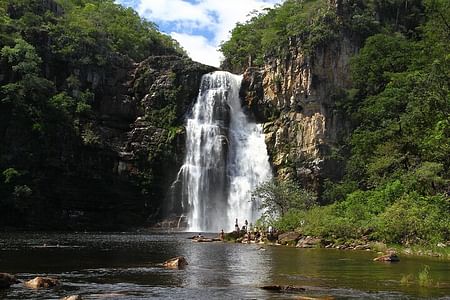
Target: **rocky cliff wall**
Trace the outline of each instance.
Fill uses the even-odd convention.
[[[65,78],[71,74],[80,80],[80,89],[92,91],[92,113],[73,126],[54,126],[47,137],[38,138],[27,126],[21,127],[24,122],[6,122],[2,132],[1,161],[8,165],[13,165],[19,171],[30,192],[25,198],[5,200],[0,213],[0,225],[35,229],[118,230],[157,221],[164,209],[165,195],[182,162],[184,145],[184,117],[197,95],[202,75],[211,72],[214,68],[196,63],[183,56],[152,56],[140,63],[135,63],[125,56],[116,56],[106,68],[91,66],[61,68],[58,75],[51,69],[48,76]]]
[[[350,58],[358,51],[358,44],[344,35],[325,46],[318,47],[310,56],[306,54],[300,43],[292,41],[286,54],[279,57],[268,57],[263,69],[249,68],[245,71],[241,94],[247,107],[253,112],[259,122],[264,123],[264,129],[266,136],[266,142],[275,172],[279,177],[286,178],[299,179],[304,185],[319,191],[323,178],[340,177],[342,171],[337,160],[331,158],[340,138],[346,135],[349,129],[349,123],[336,107],[336,100],[343,90],[351,86],[349,67]]]

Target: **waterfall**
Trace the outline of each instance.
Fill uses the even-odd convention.
[[[234,229],[235,219],[239,221],[241,227],[246,219],[252,223],[259,217],[258,204],[251,201],[251,192],[258,184],[272,178],[264,137],[261,126],[248,120],[242,109],[239,94],[242,77],[227,72],[220,71],[203,75],[198,98],[193,108],[192,117],[187,120],[186,133],[186,154],[185,161],[178,175],[177,181],[181,186],[180,192],[181,204],[188,216],[189,231],[203,231],[215,232]]]

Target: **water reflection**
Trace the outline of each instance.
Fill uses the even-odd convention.
[[[0,271],[13,273],[23,280],[39,275],[47,275],[59,278],[63,284],[62,288],[45,290],[29,290],[18,284],[5,291],[0,291],[0,299],[58,299],[71,294],[80,294],[86,299],[190,299],[278,299],[295,298],[299,294],[277,294],[261,290],[259,286],[275,284],[307,286],[307,290],[300,295],[311,297],[322,296],[332,296],[336,299],[393,299],[438,298],[450,295],[450,267],[448,263],[429,258],[403,258],[399,264],[386,264],[372,262],[374,253],[326,250],[313,250],[265,246],[265,252],[256,245],[249,245],[218,243],[195,243],[188,239],[189,234],[0,234]],[[420,288],[417,284],[406,286],[400,284],[400,280],[404,274],[418,274],[425,264],[429,265],[431,276],[439,286],[431,288]],[[178,255],[184,255],[190,264],[183,270],[167,270],[157,265],[165,260]],[[40,247],[44,245],[59,245],[59,247]]]

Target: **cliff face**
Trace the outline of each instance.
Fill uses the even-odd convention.
[[[80,85],[93,91],[92,114],[82,121],[74,128],[55,128],[51,136],[39,138],[20,122],[6,120],[2,138],[1,157],[4,165],[13,165],[25,177],[28,194],[16,199],[14,195],[4,201],[0,214],[0,225],[38,229],[42,228],[59,229],[109,229],[114,230],[142,225],[145,221],[156,221],[164,207],[164,198],[168,188],[182,162],[184,145],[183,129],[184,115],[196,98],[202,75],[215,69],[193,62],[184,56],[153,56],[138,64],[124,57],[117,57],[107,69],[84,67],[60,71],[76,74],[80,80]],[[19,170],[27,170],[26,174]]]
[[[259,121],[264,123],[264,131],[266,135],[266,142],[275,172],[279,177],[298,179],[305,185],[319,191],[323,177],[341,177],[341,169],[338,161],[332,158],[333,154],[338,142],[349,130],[349,124],[336,108],[336,101],[343,89],[350,87],[349,59],[358,51],[358,45],[347,37],[343,36],[327,46],[315,49],[311,55],[307,55],[300,44],[292,41],[287,54],[282,57],[268,57],[263,69],[249,68],[245,71],[241,94],[245,103]]]

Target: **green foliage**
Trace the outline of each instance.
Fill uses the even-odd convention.
[[[230,39],[222,43],[221,48],[225,58],[224,65],[233,69],[241,69],[251,64],[255,66],[261,66],[266,55],[284,56],[290,46],[300,47],[305,54],[310,55],[319,47],[338,40],[343,33],[351,35],[353,39],[364,39],[372,34],[386,31],[391,32],[398,32],[408,37],[414,37],[418,35],[416,28],[424,18],[424,8],[421,0],[397,1],[354,0],[342,2],[338,10],[325,0],[287,0],[282,4],[255,15],[244,24],[239,24],[232,30]],[[390,60],[403,59],[408,59],[408,51],[402,53],[403,47],[395,48],[399,44],[394,41],[387,40],[388,43],[382,45],[391,50],[395,49],[400,56]],[[370,69],[369,80],[374,80],[382,84],[384,74],[379,74],[376,79]],[[385,68],[386,66],[376,66],[376,68]]]
[[[4,183],[9,184],[7,183],[12,183],[16,177],[20,176],[20,174],[16,169],[12,168],[5,169],[2,173],[5,179],[4,178]]]
[[[448,215],[442,213],[450,211],[450,202],[442,196],[427,197],[421,196],[415,193],[409,193],[402,197],[392,205],[386,209],[386,211],[379,215],[377,231],[382,239],[391,243],[400,242],[403,244],[421,244],[428,242],[435,243],[443,241],[449,237],[450,219]]]
[[[353,66],[352,70],[352,74],[354,85],[363,95],[371,95],[376,94],[383,90],[390,79],[391,74],[406,71],[414,55],[414,49],[408,41],[401,34],[397,33],[392,35],[381,34],[373,35],[366,40],[364,46],[361,50],[358,55],[353,58],[352,62]]]
[[[38,56],[34,47],[22,39],[15,39],[15,46],[12,48],[8,46],[2,47],[0,55],[4,59],[11,65],[12,71],[22,76],[26,75],[37,74],[39,71],[39,67],[43,60]]]
[[[310,209],[316,205],[316,195],[313,193],[304,189],[299,188],[297,184],[288,180],[284,181],[276,179],[260,184],[252,193],[252,200],[260,204],[260,208],[269,219],[275,220],[279,217],[284,217],[288,211],[301,211]]]
[[[430,275],[430,269],[428,265],[425,265],[422,271],[419,272],[418,277],[418,281],[420,286],[425,287],[430,287],[433,285],[433,281]]]
[[[388,243],[430,246],[450,239],[450,203],[448,193],[450,189],[450,45],[449,41],[450,35],[450,6],[448,1],[433,0],[425,1],[349,1],[337,18],[341,29],[360,31],[360,37],[367,37],[360,52],[351,61],[351,70],[353,85],[349,91],[337,90],[333,97],[337,99],[337,108],[352,119],[354,129],[349,138],[339,147],[350,151],[347,155],[344,151],[334,158],[345,163],[345,177],[337,183],[325,178],[321,202],[330,204],[325,206],[315,206],[310,209],[288,205],[286,200],[272,200],[264,205],[274,214],[263,219],[282,230],[296,230],[307,235],[319,236],[336,241],[360,238]],[[301,23],[311,17],[299,18],[299,22],[291,22],[283,9],[292,5],[302,5],[302,1],[293,2],[287,1],[285,5],[255,17],[246,24],[238,26],[229,42],[223,44],[222,49],[228,51],[225,56],[231,63],[246,64],[245,55],[251,54],[261,58],[272,50],[288,46],[283,36],[300,38],[304,45],[308,45],[308,40],[317,45],[331,41],[326,34],[323,41],[308,33],[320,32],[322,23]],[[259,191],[267,199],[291,199],[268,191],[283,190],[272,184]],[[246,38],[260,39],[260,44],[256,43],[261,52],[250,53]],[[276,18],[277,13],[284,16],[286,23]],[[307,28],[308,35],[301,34],[301,26]],[[299,37],[284,29],[294,28]],[[373,17],[374,12],[381,13],[376,22]],[[323,19],[328,15],[319,13]],[[293,15],[298,14],[303,10],[299,9]],[[425,269],[423,277],[428,277]]]
[[[338,158],[346,164],[346,176],[338,183],[326,179],[323,186],[322,203],[334,203],[324,207],[317,207],[307,210],[291,207],[283,200],[274,201],[264,204],[274,215],[270,216],[277,226],[286,230],[297,229],[306,234],[322,236],[335,239],[364,237],[393,243],[414,244],[430,244],[449,239],[449,203],[448,192],[450,188],[450,47],[448,42],[450,38],[450,2],[442,0],[374,1],[345,1],[338,10],[328,7],[324,1],[287,1],[283,4],[254,16],[244,24],[239,24],[232,32],[231,39],[220,46],[225,58],[224,65],[229,68],[239,70],[249,65],[262,66],[266,55],[284,57],[290,47],[301,48],[306,56],[319,47],[330,43],[340,36],[351,34],[352,38],[364,40],[363,47],[351,61],[351,70],[353,85],[349,91],[336,91],[337,108],[353,121],[354,129],[348,141],[343,141],[342,147],[351,150],[347,159]],[[268,191],[280,188],[273,184],[258,191],[267,199],[286,199]]]
[[[96,146],[100,144],[100,138],[97,133],[93,130],[92,125],[93,124],[86,124],[83,129],[82,135],[82,139],[84,144],[90,146]]]
[[[182,53],[178,44],[166,36],[158,32],[154,24],[140,18],[134,10],[120,6],[111,1],[84,1],[80,4],[74,5],[73,1],[64,1],[62,4],[65,10],[65,14],[61,21],[51,28],[51,35],[55,40],[53,47],[55,52],[65,57],[71,57],[79,63],[105,65],[108,59],[108,52],[125,54],[134,59],[140,61],[154,52],[157,46],[161,51],[178,52]]]
[[[227,64],[232,68],[236,68],[240,69],[249,65],[249,59],[253,65],[262,66],[265,54],[282,54],[292,42],[298,39],[301,43],[305,51],[313,51],[316,47],[336,38],[337,20],[334,11],[327,7],[325,0],[306,0],[302,1],[292,0],[287,0],[282,5],[278,5],[273,9],[267,9],[263,12],[255,15],[248,21],[244,24],[240,23],[232,30],[230,40],[222,43],[221,50],[224,55]]]
[[[286,212],[283,216],[278,219],[273,220],[270,222],[273,227],[282,232],[286,232],[293,231],[299,228],[303,225],[305,216],[305,212],[300,210],[292,209]]]
[[[42,189],[43,184],[60,173],[72,176],[77,170],[76,161],[83,158],[85,147],[101,147],[103,143],[93,121],[95,114],[92,108],[98,108],[106,95],[112,97],[108,82],[121,70],[152,55],[186,55],[178,43],[158,30],[154,24],[139,17],[135,11],[117,4],[112,0],[0,0],[0,135],[2,142],[0,148],[0,169],[4,171],[0,183],[0,220],[7,214],[12,220],[15,212],[24,217],[28,214],[27,209],[34,199],[37,204],[52,202],[42,200],[47,192]],[[170,128],[173,118],[172,108],[155,117],[164,120]],[[21,171],[18,175],[10,165]]]
[[[31,196],[32,192],[31,188],[30,188],[26,185],[19,185],[14,187],[14,191],[13,194],[16,199],[25,199]]]
[[[320,236],[326,238],[354,238],[360,235],[357,226],[340,215],[335,205],[327,205],[329,206],[316,207],[307,212],[302,226],[297,229],[305,235]]]

